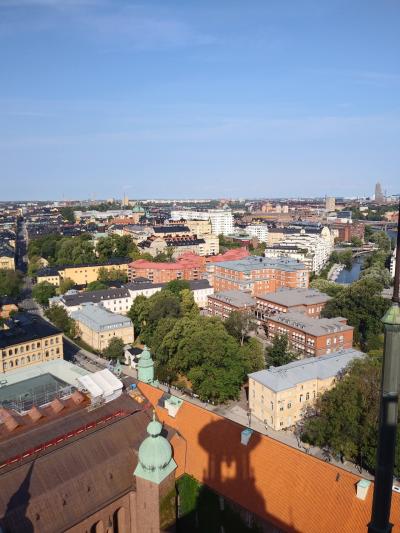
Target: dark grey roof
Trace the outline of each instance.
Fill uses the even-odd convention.
[[[202,280],[192,280],[188,281],[189,286],[192,291],[197,290],[211,288],[211,286],[208,280],[204,279],[200,279]]]
[[[167,234],[180,232],[181,233],[190,233],[190,228],[184,225],[170,225],[168,226],[153,226],[153,229],[154,233],[160,233]]]
[[[48,322],[36,315],[25,313],[17,313],[13,318],[8,321],[9,329],[3,330],[0,331],[0,348],[5,348],[9,346],[42,338],[61,333],[60,330]]]
[[[39,269],[36,273],[36,277],[41,277],[58,276],[59,274],[59,269],[61,269],[61,267],[46,267]]]
[[[68,306],[74,306],[89,302],[98,303],[104,300],[107,300],[123,298],[129,298],[130,296],[129,290],[124,287],[122,288],[113,288],[94,291],[90,291],[82,292],[75,294],[64,294],[61,299]]]

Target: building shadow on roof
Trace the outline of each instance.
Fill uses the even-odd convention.
[[[252,466],[251,456],[259,445],[263,437],[254,430],[247,442],[242,433],[244,427],[225,419],[211,422],[202,428],[198,437],[200,447],[207,452],[207,464],[202,476],[204,484],[220,497],[218,503],[220,509],[224,511],[221,516],[226,516],[226,523],[221,524],[226,532],[258,531],[275,533],[282,532],[296,533],[297,531],[293,524],[283,522],[268,512],[268,503],[257,486],[257,477],[263,477],[268,476],[268,472],[255,472]],[[232,523],[232,512],[227,512],[228,508],[238,516],[236,522]],[[200,505],[202,500],[210,497],[204,492],[200,496]],[[206,531],[206,529],[199,529],[199,531]],[[243,523],[240,529],[239,522]],[[273,484],[273,478],[269,481]]]
[[[26,475],[18,489],[11,497],[7,505],[7,508],[4,516],[0,520],[0,524],[3,531],[7,533],[33,533],[35,528],[27,515],[27,511],[31,497],[30,490],[30,486],[34,465],[34,461],[30,465]]]

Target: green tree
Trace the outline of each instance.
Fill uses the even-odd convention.
[[[194,300],[193,292],[189,289],[184,289],[179,293],[180,301],[180,314],[183,316],[190,314],[194,314],[195,315],[199,314],[199,309],[197,305]]]
[[[59,211],[64,220],[72,224],[75,222],[74,210],[73,207],[72,207],[66,206],[68,207],[63,207],[59,209]]]
[[[76,324],[74,320],[69,317],[67,312],[63,306],[57,305],[53,305],[45,311],[45,315],[53,324],[64,332],[68,337],[73,338],[75,337],[77,333]]]
[[[127,315],[131,320],[134,326],[135,334],[140,335],[145,329],[148,321],[149,311],[149,299],[142,295],[138,295],[135,299]]]
[[[179,296],[181,291],[184,289],[190,289],[190,285],[188,281],[176,279],[169,282],[165,285],[165,289],[169,291],[177,296]]]
[[[40,304],[44,306],[48,306],[48,302],[51,297],[55,296],[56,292],[55,286],[47,282],[41,282],[34,286],[32,290],[32,295],[35,300]]]
[[[253,338],[249,338],[240,348],[240,354],[242,358],[245,369],[246,374],[258,371],[264,369],[266,365],[265,357],[264,353],[264,349],[262,345],[257,339]]]
[[[31,277],[35,277],[37,272],[41,267],[40,261],[40,257],[34,255],[29,259],[28,268],[28,275]]]
[[[119,337],[113,337],[109,342],[107,347],[104,351],[103,349],[103,354],[106,358],[117,359],[121,359],[124,353],[124,344],[123,340]]]
[[[7,269],[0,269],[0,296],[17,297],[19,296],[21,290],[23,279],[21,272]]]
[[[309,409],[300,425],[299,430],[302,440],[321,447],[328,448],[332,454],[337,454],[373,472],[375,467],[379,400],[381,359],[373,357],[366,357],[350,364],[347,372],[343,372],[337,379],[336,386],[319,397],[314,407]],[[398,440],[395,471],[397,477],[400,473],[400,449]]]
[[[353,236],[351,239],[351,242],[352,246],[357,247],[361,247],[363,245],[363,241],[357,236]]]
[[[232,311],[229,316],[224,323],[226,329],[228,333],[238,340],[242,347],[244,343],[248,337],[251,331],[253,331],[257,328],[253,316],[248,313],[244,312],[236,311]]]
[[[386,252],[390,252],[391,248],[391,242],[389,236],[383,231],[377,231],[379,232],[374,232],[370,238],[371,241],[377,245],[379,249],[384,251]]]
[[[343,289],[343,287],[337,283],[328,281],[324,279],[319,278],[314,280],[310,283],[310,287],[326,294],[332,297],[337,296]]]
[[[68,278],[64,278],[60,283],[60,285],[59,290],[60,294],[64,294],[75,286],[75,282],[72,279]]]
[[[381,318],[390,306],[390,301],[382,297],[381,293],[383,286],[380,281],[373,277],[367,276],[343,289],[340,293],[326,304],[322,312],[322,316],[330,318],[340,316],[347,318],[349,325],[354,326],[354,336],[355,342],[360,344],[363,350],[368,350],[368,340],[382,332],[382,325]]]
[[[127,281],[127,275],[125,271],[114,268],[108,269],[102,267],[99,269],[98,276],[98,281],[102,282],[107,281],[117,281],[117,280],[125,282]]]
[[[272,346],[266,349],[266,363],[268,368],[271,366],[278,367],[289,363],[297,359],[297,356],[289,350],[288,345],[288,337],[285,333],[284,335],[276,335],[273,340]]]
[[[107,286],[106,284],[96,280],[97,281],[90,282],[86,287],[86,291],[93,291],[102,290],[107,288]]]

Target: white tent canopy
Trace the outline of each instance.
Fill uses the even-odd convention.
[[[103,369],[103,370],[84,376],[78,378],[78,381],[81,386],[88,391],[93,400],[98,401],[101,397],[106,403],[116,398],[121,395],[123,384],[119,379],[107,369]]]

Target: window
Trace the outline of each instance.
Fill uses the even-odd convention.
[[[309,400],[310,394],[308,393],[306,393],[306,400]]]
[[[290,401],[287,405],[287,409],[290,409],[291,408],[291,404]]]
[[[299,400],[300,404],[303,400],[303,394],[300,394]]]

